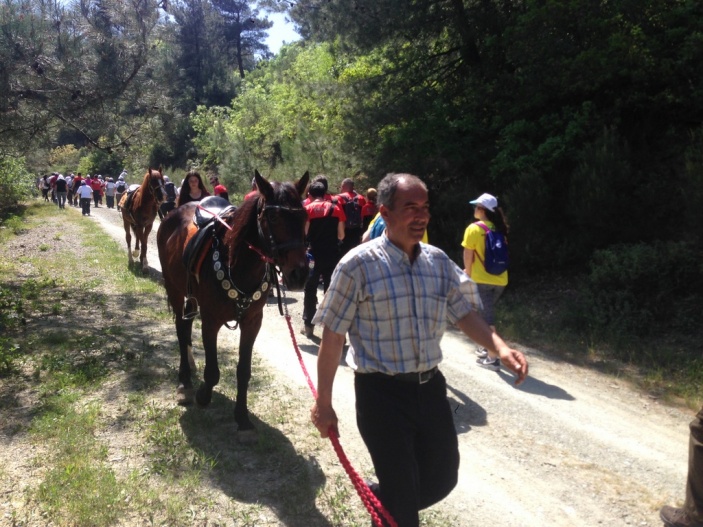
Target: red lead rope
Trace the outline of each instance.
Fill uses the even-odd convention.
[[[329,431],[329,438],[338,457],[366,508],[372,518],[373,523],[378,527],[384,527],[383,519],[389,527],[397,527],[397,524],[390,514],[376,497],[368,486],[354,469],[342,448],[338,437],[331,427]],[[296,354],[308,384],[315,399],[317,398],[317,392],[305,365],[297,343],[294,330],[292,326],[290,315],[286,313],[285,317],[293,343]]]

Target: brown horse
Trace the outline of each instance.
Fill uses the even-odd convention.
[[[145,175],[141,184],[132,193],[132,188],[125,193],[118,204],[122,217],[128,251],[129,263],[131,267],[134,262],[133,256],[138,254],[143,272],[148,272],[147,249],[147,242],[160,205],[164,200],[165,195],[162,168],[156,169],[149,168]],[[136,239],[134,255],[131,249],[131,231],[133,231]]]
[[[240,440],[247,441],[256,437],[256,430],[249,417],[247,406],[247,392],[251,374],[252,347],[262,325],[263,311],[273,284],[277,281],[276,270],[281,270],[286,288],[293,290],[302,290],[309,272],[304,236],[306,214],[300,202],[309,179],[307,171],[296,183],[270,183],[256,171],[255,177],[260,195],[248,199],[238,208],[226,207],[209,231],[198,230],[194,223],[194,212],[209,218],[214,207],[209,203],[230,205],[220,198],[208,198],[201,202],[186,203],[170,213],[162,222],[156,235],[164,282],[169,302],[175,313],[175,322],[180,351],[178,404],[193,404],[194,398],[201,407],[210,404],[214,386],[218,384],[220,375],[217,357],[217,337],[221,327],[231,321],[237,322],[240,330],[239,359],[237,367],[237,393],[234,413]],[[191,376],[195,366],[192,353],[192,312],[183,313],[198,305],[202,322],[202,337],[205,354],[204,380],[195,395]],[[194,265],[184,263],[184,250],[193,235],[207,233],[205,247],[190,259]]]

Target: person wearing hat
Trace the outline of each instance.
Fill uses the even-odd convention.
[[[87,182],[87,180],[82,180],[80,186],[77,191],[77,195],[79,196],[83,216],[90,215],[91,199],[93,195],[93,191],[91,187]]]
[[[104,187],[107,208],[111,209],[114,208],[115,199],[116,193],[116,185],[114,182],[112,177],[107,177]]]
[[[213,184],[213,191],[214,195],[222,198],[229,201],[229,197],[228,192],[226,187],[220,183],[218,176],[213,176],[209,179],[212,186]]]
[[[115,201],[117,205],[117,212],[121,211],[119,204],[121,200],[123,195],[127,191],[127,186],[124,174],[119,174],[115,189]]]
[[[474,217],[477,221],[469,225],[466,229],[462,240],[464,271],[477,285],[479,295],[483,306],[480,313],[493,332],[496,332],[495,321],[495,305],[508,283],[508,270],[498,275],[488,273],[484,265],[485,257],[485,239],[487,234],[485,229],[496,230],[507,236],[509,228],[508,224],[496,197],[487,192],[475,199],[468,202],[474,207]],[[486,348],[479,346],[476,351],[478,358],[477,363],[481,366],[496,371],[500,370],[500,362],[499,358],[491,356]]]

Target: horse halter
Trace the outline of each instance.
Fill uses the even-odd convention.
[[[163,175],[161,179],[157,179],[158,183],[156,186],[152,185],[152,172],[150,169],[149,176],[149,182],[148,186],[154,200],[158,203],[164,202],[165,190],[163,179]],[[161,199],[158,200],[156,190],[159,189],[161,194]],[[161,172],[156,171],[161,175]]]
[[[279,220],[278,216],[282,213],[289,215],[294,216],[299,214],[306,217],[306,213],[304,207],[292,207],[277,205],[268,205],[264,204],[263,207],[259,204],[257,218],[257,226],[259,238],[266,246],[267,251],[259,251],[252,247],[261,256],[268,256],[275,263],[281,255],[282,251],[305,248],[304,238],[288,241],[282,244],[277,242],[273,235],[271,226]],[[265,236],[262,225],[264,219],[268,230],[268,236]],[[276,213],[275,221],[271,218],[274,212]]]

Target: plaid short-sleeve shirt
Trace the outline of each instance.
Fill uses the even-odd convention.
[[[456,264],[440,249],[420,242],[415,262],[411,263],[407,255],[384,235],[357,247],[345,255],[336,268],[329,288],[312,323],[323,325],[338,334],[349,333],[351,361],[360,373],[380,372],[390,374],[425,371],[437,366],[442,360],[440,344],[448,320],[454,323],[469,313],[480,309],[481,303],[476,286]]]

